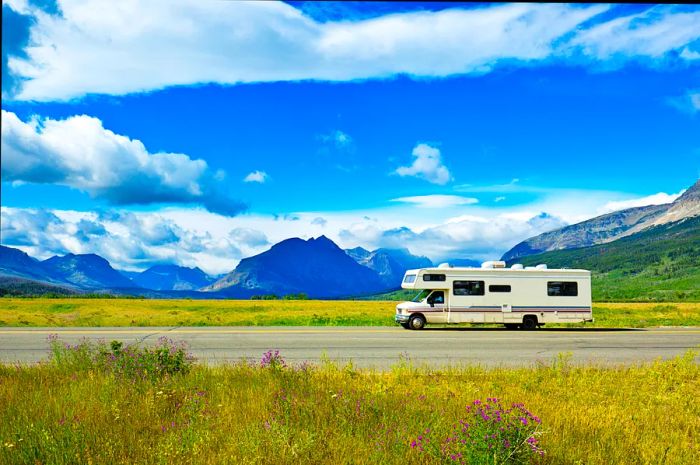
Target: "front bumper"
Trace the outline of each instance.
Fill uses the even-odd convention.
[[[409,321],[410,315],[406,314],[396,314],[395,317],[395,322],[398,323],[406,323]]]

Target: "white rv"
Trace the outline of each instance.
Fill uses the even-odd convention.
[[[458,268],[443,264],[437,267],[409,270],[404,275],[402,288],[422,291],[411,301],[400,303],[396,308],[395,321],[407,329],[423,329],[426,324],[467,323],[488,323],[503,324],[508,328],[534,329],[547,323],[561,323],[592,322],[591,291],[591,280],[590,271],[577,269],[548,269],[545,264],[527,268],[518,264],[505,268],[505,261],[484,262],[481,268]]]

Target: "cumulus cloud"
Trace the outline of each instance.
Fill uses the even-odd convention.
[[[421,77],[443,77],[457,74],[486,73],[503,63],[525,65],[546,60],[568,61],[576,51],[593,60],[619,55],[656,57],[675,51],[681,60],[698,52],[690,47],[697,36],[697,14],[680,12],[672,7],[660,7],[633,17],[614,17],[595,23],[596,17],[611,8],[605,5],[511,4],[468,8],[458,7],[437,11],[412,11],[361,19],[317,21],[293,6],[282,2],[191,2],[166,0],[145,2],[127,1],[106,3],[100,0],[59,0],[60,14],[50,15],[26,1],[7,0],[12,9],[32,16],[29,42],[22,52],[10,57],[8,64],[14,77],[24,82],[16,98],[26,100],[69,99],[95,93],[119,95],[174,86],[213,82],[223,84],[304,80],[344,81],[357,79],[384,78],[400,74]]]
[[[142,270],[156,264],[171,263],[189,267],[197,266],[210,273],[215,274],[230,271],[245,254],[255,253],[268,244],[265,234],[252,228],[234,228],[226,235],[195,230],[186,224],[178,224],[175,220],[156,213],[119,211],[97,212],[80,212],[61,210],[26,209],[3,207],[0,213],[0,229],[3,245],[21,248],[37,258],[45,259],[53,255],[95,253],[105,258],[117,269]],[[205,212],[227,222],[235,219]]]
[[[210,171],[205,161],[179,153],[150,153],[141,141],[117,134],[105,128],[99,119],[84,115],[74,116],[61,120],[35,118],[27,122],[21,121],[15,113],[2,110],[2,128],[1,149],[3,181],[62,185],[77,189],[116,205],[166,203],[199,204],[211,211],[227,215],[236,215],[245,208],[241,202],[229,198],[220,191],[220,183]]]
[[[440,150],[422,142],[414,147],[412,154],[415,158],[413,162],[410,166],[403,166],[396,169],[395,173],[402,177],[409,176],[419,177],[431,183],[442,185],[447,184],[452,178],[449,171],[442,162]]]
[[[243,180],[244,182],[248,183],[253,182],[263,184],[268,178],[268,176],[266,172],[257,170],[248,174]]]
[[[470,197],[466,197],[455,195],[444,195],[432,194],[434,195],[412,196],[392,199],[393,202],[399,202],[413,204],[419,207],[426,208],[442,208],[474,204],[478,203],[478,199]]]
[[[675,194],[669,194],[662,192],[647,196],[625,200],[608,202],[601,207],[600,212],[605,213],[636,207],[667,204],[672,202],[682,195],[683,191],[681,191]]]
[[[436,225],[420,229],[404,226],[386,229],[368,224],[357,224],[341,231],[341,237],[347,242],[369,243],[376,247],[399,248],[405,247],[415,253],[426,255],[435,261],[440,261],[460,257],[467,257],[475,259],[497,259],[512,246],[524,239],[566,225],[565,221],[546,214],[539,214],[526,219],[505,216],[487,217],[475,215],[464,215],[448,219]]]

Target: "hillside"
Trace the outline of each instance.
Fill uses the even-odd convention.
[[[679,221],[651,227],[641,232],[607,243],[577,249],[553,251],[512,260],[508,264],[516,262],[526,265],[545,263],[550,267],[583,268],[593,271],[593,300],[654,300],[659,301],[682,300],[700,301],[700,217],[696,216]]]
[[[61,295],[68,296],[78,294],[75,290],[60,286],[53,285],[19,277],[0,276],[0,297],[10,296],[45,295],[49,294],[54,295]]]
[[[670,223],[686,218],[700,215],[700,179],[694,185],[690,187],[678,198],[673,203],[630,208],[614,212],[596,217],[582,222],[544,233],[521,242],[513,247],[503,255],[502,259],[508,261],[521,257],[549,251],[579,248],[609,242],[641,231],[648,227]]]

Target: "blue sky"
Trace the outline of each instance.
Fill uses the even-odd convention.
[[[218,273],[231,269],[240,258],[260,251],[284,237],[326,235],[345,247],[403,247],[436,260],[462,257],[495,258],[514,244],[534,234],[620,208],[670,201],[700,176],[699,118],[700,96],[700,9],[692,6],[617,5],[566,5],[262,3],[130,4],[106,19],[102,2],[30,2],[15,0],[3,4],[2,242],[43,257],[58,253],[101,253],[121,268],[138,269],[155,263],[174,262]]]

